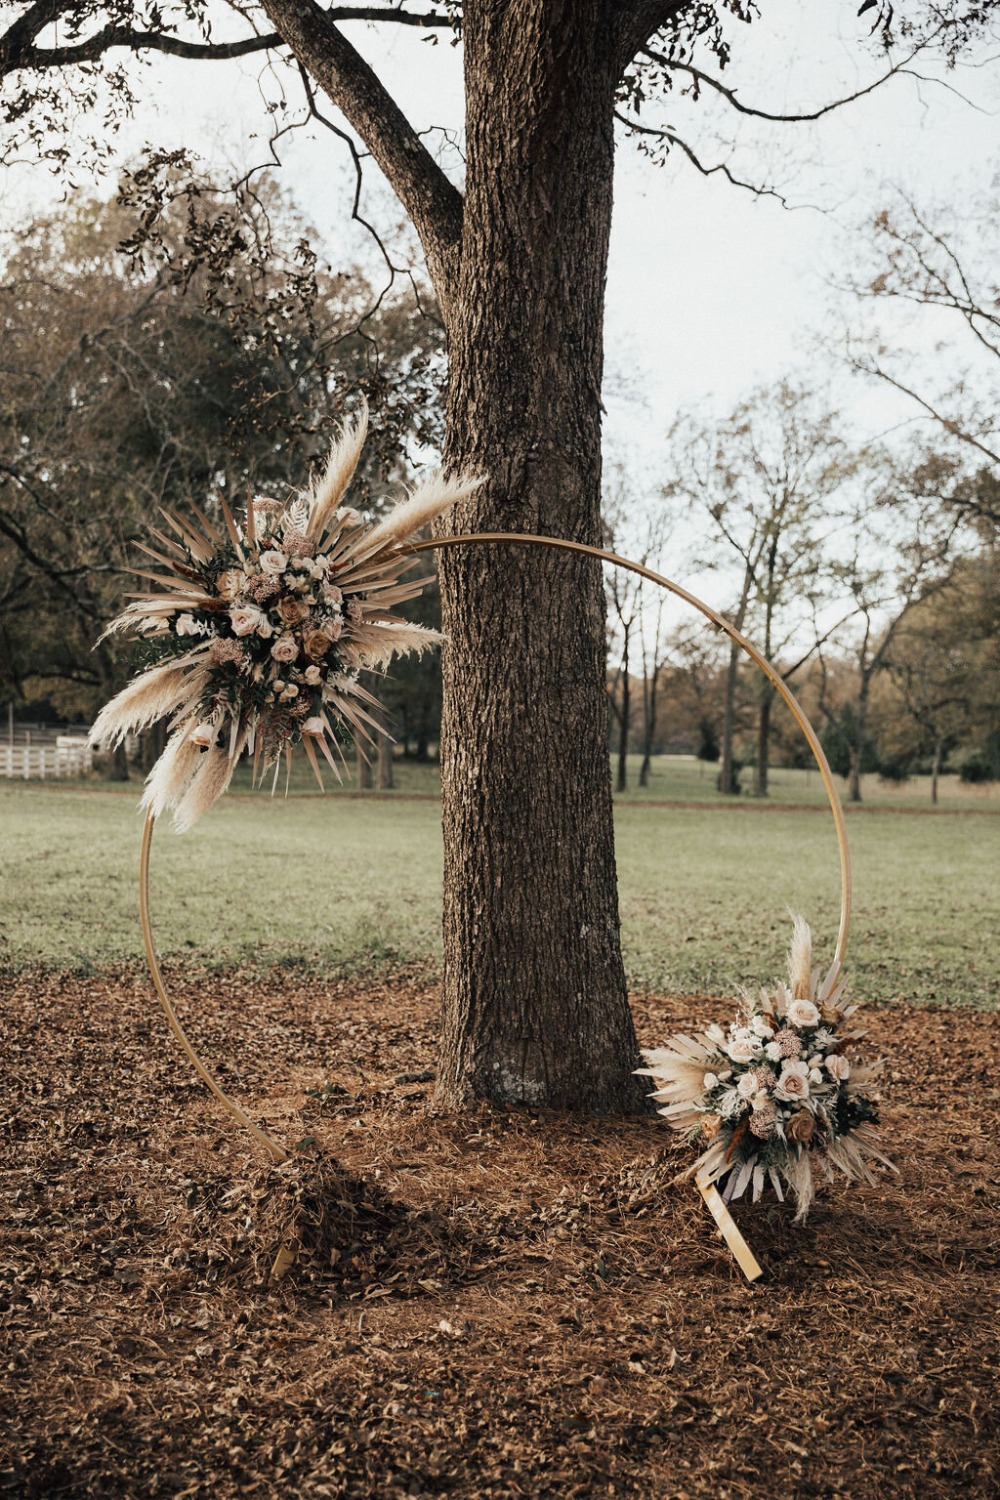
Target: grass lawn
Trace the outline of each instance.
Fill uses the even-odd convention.
[[[697,761],[693,756],[658,756],[652,761],[649,785],[639,786],[640,756],[629,756],[627,790],[615,799],[627,803],[670,802],[699,802],[732,806],[732,799],[723,798],[716,789],[717,765]],[[930,777],[920,776],[898,785],[881,782],[875,775],[863,778],[863,808],[930,809]],[[826,805],[827,799],[818,770],[778,768],[771,771],[768,805]],[[1000,785],[963,785],[956,774],[940,778],[939,808],[948,811],[987,811],[1000,814]],[[440,789],[437,765],[400,761],[395,762],[396,795],[438,797]],[[320,795],[304,757],[297,756],[293,768],[290,790],[305,795]],[[233,790],[251,791],[250,770],[245,764],[237,772]],[[327,775],[328,790],[340,795],[357,795],[354,780],[339,786]],[[746,791],[739,801],[744,805],[758,805],[749,793],[752,783],[752,768],[745,769],[742,778]],[[846,798],[846,781],[839,782],[842,796]],[[616,772],[617,761],[612,762],[612,774]]]
[[[355,971],[387,960],[433,964],[438,954],[441,869],[440,824],[428,769],[406,767],[399,793],[368,797],[230,794],[194,832],[180,839],[165,826],[154,841],[152,890],[154,925],[160,951],[221,965],[251,962]],[[741,981],[763,981],[781,973],[788,935],[787,906],[803,911],[813,923],[819,954],[831,954],[838,916],[838,869],[832,820],[815,810],[762,810],[759,804],[649,808],[636,795],[619,800],[616,822],[626,962],[633,986],[665,992],[729,993]],[[1000,871],[1000,817],[873,811],[849,820],[857,893],[849,958],[856,993],[868,999],[996,1007],[1000,990],[991,957]],[[142,955],[136,908],[136,870],[141,821],[137,811],[138,786],[0,783],[0,819],[4,856],[0,879],[0,964],[88,970]],[[700,782],[697,763],[666,764],[653,789],[665,802],[701,801],[676,789]],[[778,773],[796,795],[790,801],[806,801],[805,773]],[[997,800],[971,799],[984,812],[998,808]]]

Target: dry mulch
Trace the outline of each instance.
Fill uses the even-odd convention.
[[[0,1493],[29,1497],[454,1497],[641,1496],[661,1500],[992,1495],[995,1317],[991,1150],[997,1134],[996,1017],[939,1010],[870,1012],[871,1052],[891,1054],[885,1126],[901,1174],[876,1189],[825,1190],[805,1227],[776,1203],[738,1210],[738,1220],[770,1275],[756,1287],[746,1285],[691,1185],[670,1185],[685,1159],[657,1120],[598,1120],[516,1111],[432,1112],[436,991],[418,975],[321,982],[290,974],[172,973],[173,988],[196,1043],[222,1082],[283,1140],[301,1143],[291,1165],[275,1169],[258,1161],[175,1053],[143,972],[126,970],[90,978],[34,973],[3,982],[0,1125],[5,1143],[0,1241]],[[643,1041],[729,1012],[715,1000],[638,997],[634,1008]],[[282,1281],[268,1280],[277,1251],[294,1242],[298,1258]]]

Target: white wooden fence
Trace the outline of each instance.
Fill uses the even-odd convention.
[[[0,778],[24,778],[76,777],[88,774],[92,770],[93,754],[86,740],[77,736],[57,736],[54,741],[5,743],[0,743]]]

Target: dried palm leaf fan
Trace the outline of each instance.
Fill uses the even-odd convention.
[[[734,626],[687,590],[647,567],[595,546],[529,534],[477,533],[413,542],[418,529],[475,489],[480,480],[431,478],[377,525],[341,505],[365,438],[366,414],[345,427],[318,485],[284,505],[265,499],[251,500],[241,521],[222,499],[223,530],[201,512],[186,516],[162,511],[171,534],[151,528],[156,545],[141,548],[160,570],[140,574],[157,588],[137,595],[107,631],[147,641],[157,659],[101,711],[90,736],[95,747],[110,748],[169,715],[167,746],[147,779],[142,804],[146,809],[140,860],[140,912],[147,963],[171,1029],[201,1080],[276,1164],[289,1161],[289,1153],[223,1092],[194,1050],[169,999],[154,947],[149,905],[149,864],[155,820],[170,809],[177,831],[186,831],[224,793],[244,748],[253,756],[255,776],[272,770],[272,789],[283,761],[288,771],[295,745],[301,745],[322,788],[318,750],[340,780],[342,730],[365,743],[379,727],[379,701],[359,683],[361,671],[384,669],[395,653],[425,649],[443,638],[392,614],[395,607],[415,597],[427,580],[402,578],[416,553],[470,545],[509,544],[574,552],[632,571],[692,605],[741,647],[767,676],[794,716],[818,763],[835,821],[841,865],[841,915],[834,960],[818,994],[827,1010],[848,1019],[839,982],[849,929],[851,878],[844,820],[831,772],[818,738],[781,676]],[[646,1056],[671,1123],[693,1135],[713,1113],[702,1064],[726,1039],[717,1027],[700,1039],[678,1038]],[[732,1170],[723,1111],[713,1144],[691,1170],[730,1247],[751,1280],[761,1273],[714,1184]],[[792,997],[817,993],[802,932],[798,932]],[[865,1175],[866,1138],[858,1151],[835,1162],[848,1176]],[[763,1015],[786,1016],[779,993]],[[727,1055],[715,1083],[727,1083],[721,1074],[739,1066]],[[841,1118],[845,1134],[868,1123]],[[790,1142],[796,1159],[813,1143]],[[285,1246],[277,1260],[285,1270],[293,1254]],[[747,1180],[759,1189],[756,1161]]]

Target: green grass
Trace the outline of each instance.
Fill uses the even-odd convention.
[[[624,802],[701,802],[731,804],[734,799],[723,798],[716,789],[717,766],[698,761],[692,756],[660,756],[653,759],[648,787],[639,787],[640,756],[628,757],[628,788],[615,799]],[[826,806],[826,794],[818,771],[778,768],[771,771],[768,804]],[[874,775],[863,779],[863,807],[930,809],[930,777],[917,777],[899,786],[883,783]],[[1000,815],[1000,785],[964,786],[955,775],[941,777],[939,806],[942,811],[988,811]],[[437,797],[441,789],[437,765],[398,760],[394,766],[395,792],[383,795]],[[304,756],[299,755],[294,759],[290,787],[292,794],[321,796]],[[329,773],[324,776],[328,794],[356,797],[357,785],[351,778],[339,786]],[[250,770],[245,764],[238,769],[232,790],[251,793]],[[752,769],[745,769],[742,778],[747,790],[737,801],[748,804],[756,801],[748,792],[752,784]],[[837,781],[842,797],[846,797],[846,782]],[[284,790],[284,772],[278,782],[279,792]]]
[[[165,956],[187,955],[212,965],[246,962],[364,968],[385,960],[435,962],[439,949],[441,852],[438,808],[420,794],[419,780],[398,797],[228,796],[192,834],[156,833],[151,900],[158,947]],[[788,935],[787,906],[804,911],[814,925],[819,955],[831,954],[838,914],[838,868],[832,820],[815,811],[632,807],[625,799],[616,812],[624,944],[632,983],[655,989],[728,993],[738,983],[780,976]],[[992,816],[874,815],[849,819],[857,891],[849,961],[857,994],[875,1000],[995,1007],[999,988],[990,962],[1000,870],[1000,819]],[[141,821],[137,812],[138,788],[0,782],[0,963],[17,967],[36,963],[67,969],[93,969],[142,956],[136,907],[136,870]],[[430,774],[414,767],[429,791]]]

